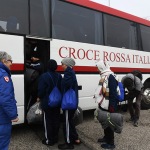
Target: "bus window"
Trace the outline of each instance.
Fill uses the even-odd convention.
[[[15,33],[27,34],[29,33],[28,30],[28,1],[22,0],[0,0],[0,24],[1,28],[0,31],[4,32]]]
[[[49,4],[49,0],[30,0],[30,35],[37,36],[46,37],[50,37],[50,18],[49,13],[50,15]]]
[[[120,48],[124,47],[128,49],[138,49],[137,43],[137,39],[136,24],[135,24],[132,22],[116,17],[105,14],[104,15],[104,29],[105,41],[105,45],[110,46],[116,47],[120,47]]]
[[[150,35],[150,28],[143,25],[140,25],[141,37],[143,50],[146,51],[150,52],[150,41],[149,43]]]
[[[103,44],[103,40],[102,23],[102,14],[98,12],[81,7],[75,5],[60,1],[56,0],[52,0],[52,38],[59,39],[74,41],[88,43],[99,44]]]

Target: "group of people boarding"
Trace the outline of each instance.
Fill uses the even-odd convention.
[[[44,145],[52,146],[58,142],[58,135],[60,124],[60,112],[61,104],[56,107],[49,107],[48,103],[50,94],[56,85],[63,95],[67,92],[70,88],[74,90],[76,97],[77,104],[76,108],[67,110],[63,110],[63,125],[64,137],[65,141],[63,144],[59,144],[58,147],[60,149],[74,149],[74,145],[77,145],[81,143],[79,139],[78,134],[75,127],[73,118],[78,106],[78,84],[76,76],[73,67],[75,63],[74,59],[67,57],[69,58],[63,58],[61,62],[64,72],[64,76],[57,72],[57,62],[51,58],[47,64],[47,71],[41,74],[38,80],[37,101],[40,101],[43,112],[43,122],[45,131],[45,139],[41,140]],[[13,85],[11,78],[10,67],[12,64],[12,59],[10,55],[5,52],[0,52],[0,114],[0,150],[7,150],[10,142],[11,132],[11,124],[18,121],[18,117]],[[101,92],[100,90],[99,92],[94,94],[95,98],[103,96],[103,98],[107,98],[109,102],[108,105],[108,110],[103,110],[100,103],[98,103],[98,107],[104,111],[111,113],[117,112],[118,103],[117,98],[117,89],[118,83],[114,74],[110,69],[110,67],[107,62],[101,60],[96,63],[99,73],[101,77],[99,83]],[[125,97],[128,101],[129,111],[131,116],[130,121],[132,121],[134,126],[138,127],[138,122],[140,114],[140,105],[142,93],[142,88],[143,86],[141,80],[143,79],[136,75],[137,71],[128,74],[122,78],[122,82],[124,86],[128,91]],[[114,139],[114,130],[110,127],[104,128],[104,136],[98,139],[98,142],[102,143],[101,147],[105,149],[111,149],[115,148]],[[135,106],[133,109],[133,99],[136,98]]]

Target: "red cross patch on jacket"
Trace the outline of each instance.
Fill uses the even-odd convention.
[[[9,82],[9,77],[7,76],[5,76],[4,79],[6,82]]]

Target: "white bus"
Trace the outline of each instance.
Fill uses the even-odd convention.
[[[121,77],[134,70],[139,70],[143,73],[144,93],[146,97],[142,102],[142,108],[150,108],[150,41],[149,43],[150,35],[150,22],[141,18],[95,3],[89,0],[10,0],[0,0],[0,51],[6,51],[13,57],[13,65],[11,69],[19,115],[19,123],[25,123],[27,111],[27,106],[29,99],[30,88],[28,83],[29,79],[29,74],[25,74],[27,69],[26,64],[27,60],[31,58],[31,51],[36,47],[40,52],[40,58],[44,65],[44,70],[46,71],[47,60],[54,59],[58,62],[58,72],[63,73],[61,66],[61,60],[66,57],[71,57],[75,59],[76,63],[74,70],[76,71],[79,87],[79,106],[84,110],[94,109],[98,106],[93,99],[93,95],[99,79],[99,75],[95,66],[96,60],[101,59],[108,61],[113,71]]]

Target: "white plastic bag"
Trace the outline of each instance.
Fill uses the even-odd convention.
[[[42,110],[40,106],[40,102],[37,102],[31,106],[27,114],[27,120],[29,124],[32,123],[41,123],[42,121],[42,117],[43,119],[42,114]]]

